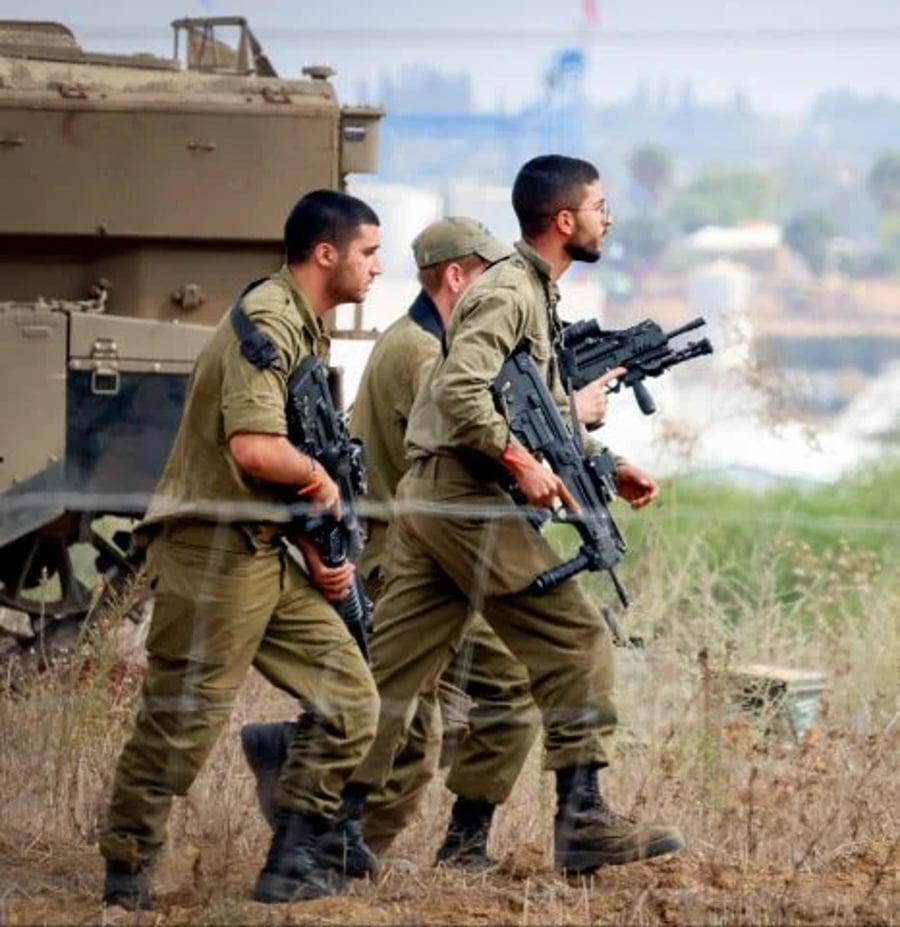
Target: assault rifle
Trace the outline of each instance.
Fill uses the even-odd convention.
[[[289,441],[303,453],[318,461],[337,485],[340,491],[342,515],[340,521],[330,512],[314,515],[302,514],[293,519],[297,528],[314,541],[327,567],[339,567],[348,560],[356,561],[362,549],[363,534],[356,510],[356,499],[366,491],[365,459],[361,441],[350,439],[344,415],[335,409],[324,366],[317,357],[306,357],[288,381],[287,420]],[[371,624],[372,605],[365,594],[360,577],[357,573],[348,595],[336,607],[368,663],[370,658],[367,637]]]
[[[581,509],[580,514],[564,511],[553,513],[554,520],[572,525],[579,533],[582,543],[578,553],[569,560],[540,574],[532,584],[531,591],[544,592],[584,570],[604,570],[609,573],[623,606],[629,605],[627,593],[613,570],[628,548],[607,508],[616,494],[614,457],[607,451],[586,457],[580,442],[563,418],[544,380],[530,355],[524,350],[517,350],[506,360],[492,387],[496,405],[506,415],[512,433],[527,450],[547,461],[556,475],[565,483]]]
[[[578,390],[608,371],[621,366],[627,371],[610,391],[617,392],[623,385],[633,388],[638,406],[646,416],[656,411],[655,402],[643,382],[646,377],[657,377],[669,368],[698,356],[713,353],[713,347],[707,338],[690,342],[680,349],[673,349],[669,342],[678,336],[703,326],[706,320],[698,317],[666,334],[658,324],[648,319],[623,330],[603,330],[596,320],[585,320],[570,324],[563,328],[558,356],[561,369],[571,389]]]

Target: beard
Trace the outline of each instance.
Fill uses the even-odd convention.
[[[326,289],[330,301],[335,305],[346,303],[358,303],[364,299],[368,287],[366,283],[361,283],[351,269],[343,265],[339,265],[332,278],[328,281]]]
[[[591,264],[598,262],[601,257],[601,250],[598,244],[593,250],[584,245],[579,244],[575,242],[568,242],[565,246],[565,250],[568,255],[573,261]]]

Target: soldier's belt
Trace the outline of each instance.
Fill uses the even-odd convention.
[[[172,519],[165,523],[160,532],[161,537],[172,542],[202,546],[214,549],[231,550],[241,553],[252,553],[261,545],[268,545],[276,541],[286,526],[268,522],[218,522],[199,519]]]
[[[412,460],[410,471],[415,478],[467,480],[479,485],[486,483],[501,483],[505,477],[505,468],[482,455],[473,453],[464,456],[453,453],[436,454]]]

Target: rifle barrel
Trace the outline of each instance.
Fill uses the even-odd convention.
[[[694,319],[677,328],[674,329],[666,334],[665,338],[670,339],[701,327],[705,324],[705,319],[701,316]]]

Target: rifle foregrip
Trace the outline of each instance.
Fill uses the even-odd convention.
[[[531,591],[539,593],[547,592],[590,566],[590,558],[582,552],[569,560],[557,566],[544,571],[536,577],[531,586]]]
[[[650,415],[656,412],[656,406],[652,396],[642,381],[636,381],[633,385],[633,389],[636,401],[640,409],[644,415]]]

